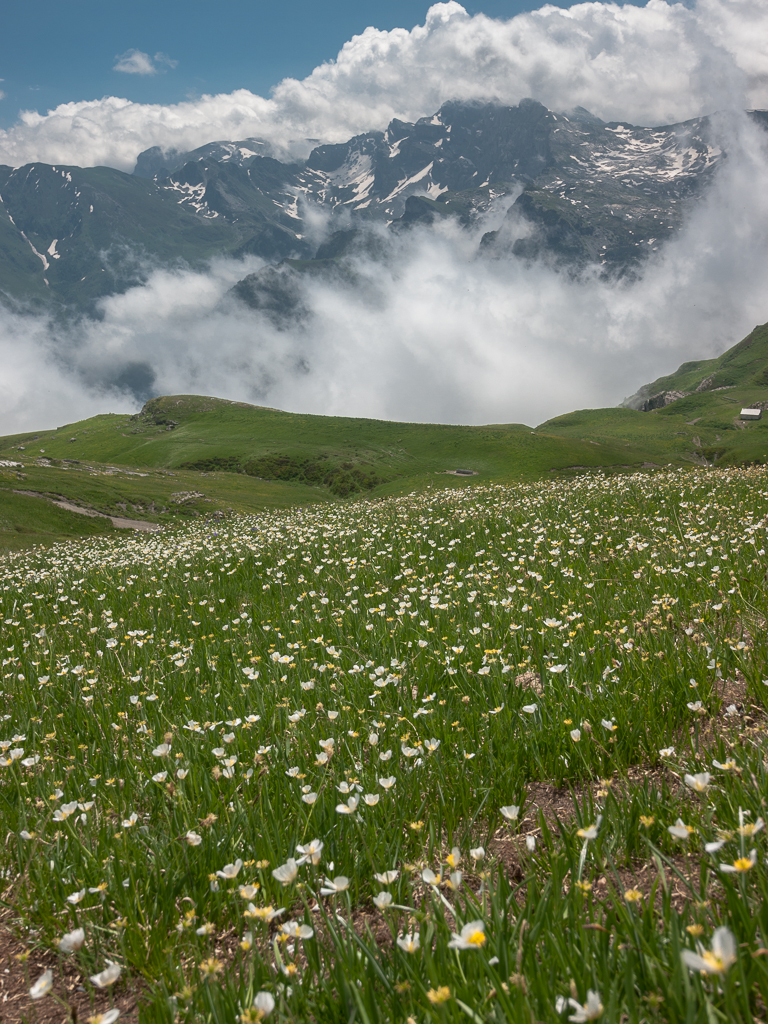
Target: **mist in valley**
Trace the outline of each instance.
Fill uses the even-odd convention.
[[[502,226],[509,244],[531,230],[524,221],[504,219],[512,197],[506,196],[467,229],[452,217],[402,230],[368,222],[355,251],[324,275],[276,268],[293,297],[294,316],[249,308],[231,292],[238,281],[267,267],[261,259],[215,259],[204,269],[145,267],[142,284],[99,301],[92,316],[36,313],[17,304],[0,306],[0,428],[5,433],[60,425],[103,411],[134,411],[152,394],[200,393],[303,412],[456,423],[521,422],[533,425],[576,408],[616,405],[640,386],[691,359],[716,356],[768,317],[768,136],[746,117],[733,114],[720,125],[726,157],[702,200],[689,209],[682,230],[623,278],[606,276],[598,265],[577,270],[541,258],[530,262],[508,254],[491,258],[481,244],[484,233]],[[370,129],[394,114],[417,117],[448,97],[445,71],[463,44],[477,72],[454,76],[453,95],[515,102],[528,93],[559,109],[586,102],[598,115],[650,120],[727,108],[730,112],[764,99],[765,63],[743,28],[762,24],[761,6],[744,4],[738,19],[729,4],[705,1],[689,9],[652,0],[645,9],[583,4],[568,13],[526,15],[497,25],[495,61],[481,48],[491,19],[467,16],[457,4],[437,4],[421,29],[356,37],[336,60],[300,83],[281,83],[256,124],[222,115],[219,129],[198,120],[182,139],[187,144],[259,129],[280,153],[291,146],[276,134],[280,104],[303,95],[314,133],[333,140],[361,127],[363,115],[349,100],[367,54],[372,68],[364,96]],[[2,134],[0,159],[66,156],[74,129],[61,110]],[[418,111],[398,93],[400,76],[426,53],[442,53],[447,63],[424,81]],[[313,241],[319,243],[350,222],[313,207],[301,210]],[[132,152],[155,139],[154,114],[134,112]],[[582,64],[572,89],[558,69],[565,55]],[[652,83],[641,67],[661,51],[670,57]],[[102,136],[128,137],[116,130],[113,110],[102,124]],[[538,48],[539,64],[521,56],[521,40]],[[339,100],[331,116],[328,96]]]

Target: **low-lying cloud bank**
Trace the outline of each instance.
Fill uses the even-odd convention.
[[[0,359],[5,370],[0,385],[0,432],[59,425],[100,411],[137,408],[136,392],[209,394],[297,411],[419,421],[536,423],[576,408],[615,405],[641,384],[675,368],[681,361],[718,354],[768,318],[768,152],[765,133],[744,118],[727,146],[729,154],[707,196],[691,214],[682,234],[655,254],[635,281],[615,284],[591,272],[576,278],[545,264],[477,257],[479,238],[492,221],[467,232],[452,221],[400,233],[377,227],[388,257],[382,263],[360,255],[351,264],[351,275],[324,282],[313,275],[298,277],[305,318],[286,327],[230,298],[231,285],[260,264],[217,261],[208,273],[154,271],[145,285],[102,301],[100,320],[86,320],[66,329],[39,318],[0,313]]]
[[[714,356],[768,317],[768,156],[764,134],[744,118],[725,146],[728,154],[716,182],[677,238],[653,255],[635,281],[611,284],[594,271],[575,278],[549,265],[478,257],[479,239],[492,221],[467,232],[451,221],[399,233],[376,227],[386,259],[355,258],[348,276],[325,281],[306,274],[297,285],[306,314],[300,322],[280,325],[230,298],[232,285],[261,264],[216,260],[207,273],[152,271],[144,285],[101,302],[100,318],[71,324],[0,310],[0,433],[54,425],[108,410],[135,409],[146,393],[206,393],[299,411],[447,422],[537,422],[575,408],[615,404],[641,384],[692,358]],[[46,115],[28,114],[0,137],[0,162],[107,163],[130,171],[138,152],[152,145],[188,149],[214,139],[266,138],[280,154],[305,155],[314,140],[339,141],[398,117],[411,120],[435,110],[447,99],[492,99],[512,104],[529,95],[558,110],[583,105],[604,118],[667,124],[722,108],[768,107],[768,8],[762,0],[702,0],[690,6],[652,0],[643,8],[589,2],[566,10],[550,7],[503,22],[467,14],[454,0],[431,7],[423,27],[382,32],[369,28],[303,81],[285,80],[265,99],[243,91],[167,107],[141,105],[114,98],[63,105]]]
[[[638,124],[672,123],[725,107],[768,107],[768,7],[763,0],[699,0],[691,5],[651,0],[643,8],[606,3],[582,3],[565,10],[549,6],[502,22],[480,14],[471,16],[454,0],[430,7],[423,26],[385,31],[369,28],[345,44],[336,59],[320,65],[305,80],[284,79],[267,99],[243,89],[168,106],[135,103],[115,97],[65,103],[45,114],[23,112],[17,125],[0,133],[0,162],[18,166],[31,161],[85,165],[105,165],[131,171],[139,152],[151,146],[188,150],[217,139],[264,138],[279,156],[305,157],[315,141],[340,142],[365,131],[384,128],[393,116],[409,121],[433,112],[446,100],[496,100],[514,105],[527,95],[558,111],[582,105],[606,120],[628,120]]]

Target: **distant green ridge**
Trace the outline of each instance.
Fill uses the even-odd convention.
[[[105,414],[52,430],[0,438],[0,460],[16,464],[0,467],[0,552],[111,529],[110,522],[52,510],[47,499],[64,499],[82,508],[170,525],[196,516],[209,517],[357,497],[374,498],[437,487],[463,486],[494,481],[531,480],[551,472],[572,472],[578,465],[606,471],[617,465],[638,467],[646,457],[645,452],[547,435],[518,424],[480,427],[396,423],[374,420],[294,414],[247,404],[197,396],[168,396],[151,400],[138,415]],[[471,470],[471,475],[455,475],[458,470]]]

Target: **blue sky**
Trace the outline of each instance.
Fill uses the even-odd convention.
[[[391,0],[375,3],[370,0],[335,0],[331,5],[309,0],[292,0],[280,4],[261,0],[183,0],[133,0],[125,4],[99,0],[38,0],[34,3],[8,0],[3,5],[0,57],[0,89],[6,94],[0,102],[0,128],[14,124],[21,109],[34,109],[42,113],[62,103],[114,95],[145,103],[173,103],[207,93],[229,92],[241,87],[266,96],[271,86],[288,76],[303,78],[318,64],[334,58],[344,42],[370,25],[385,30],[422,23],[430,3],[425,0]],[[542,5],[521,0],[468,0],[463,4],[471,15],[481,11],[492,17],[506,18]],[[128,55],[123,66],[149,70],[144,57],[131,58],[131,50],[150,58],[155,74],[114,70],[119,58]],[[571,6],[563,0],[557,6]]]

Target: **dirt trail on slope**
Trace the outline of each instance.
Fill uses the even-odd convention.
[[[118,516],[111,516],[91,509],[87,509],[76,505],[64,499],[53,498],[36,491],[22,490],[15,490],[14,493],[32,497],[41,498],[65,510],[91,517],[108,518],[116,528],[132,529],[147,532],[157,532],[162,528],[156,523],[140,520],[136,520]]]

